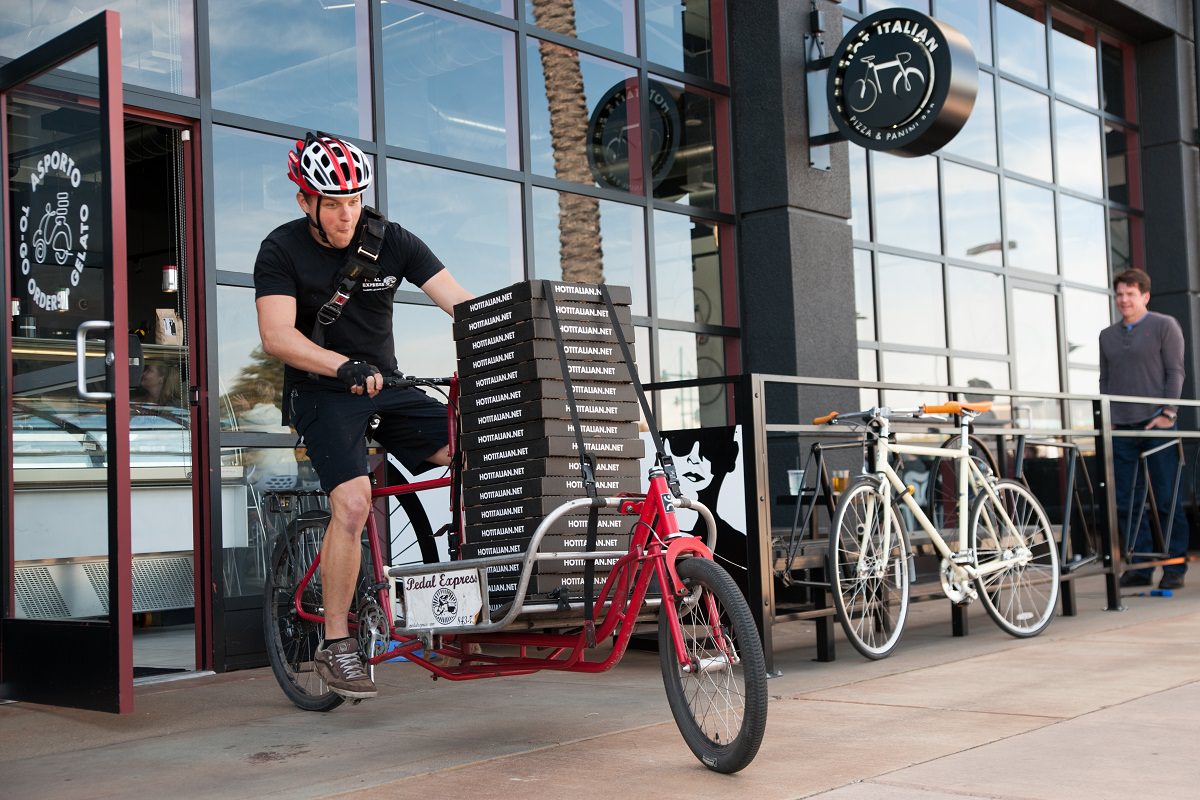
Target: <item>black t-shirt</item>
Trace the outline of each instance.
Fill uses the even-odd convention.
[[[325,347],[353,359],[373,364],[386,374],[397,368],[392,322],[394,293],[403,279],[419,287],[445,267],[420,238],[395,223],[388,222],[378,275],[370,281],[363,281],[358,290],[346,304],[339,319],[324,328]],[[337,250],[321,246],[310,233],[308,219],[300,218],[280,226],[270,233],[262,243],[254,267],[256,299],[274,294],[295,297],[297,305],[296,329],[311,339],[318,311],[333,295],[349,248]],[[285,366],[285,388],[309,379],[305,371]]]

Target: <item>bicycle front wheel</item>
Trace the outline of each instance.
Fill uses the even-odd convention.
[[[761,643],[750,609],[732,578],[717,564],[705,558],[694,557],[679,561],[676,566],[679,577],[691,591],[682,598],[664,598],[659,617],[659,655],[667,697],[673,715],[686,743],[699,760],[712,770],[729,774],[745,768],[755,757],[764,734],[767,711],[767,680]],[[674,643],[668,614],[677,618],[685,649],[682,663]]]
[[[910,574],[909,543],[896,509],[892,509],[890,526],[885,527],[884,512],[888,501],[880,491],[877,480],[865,479],[856,483],[843,495],[835,513],[830,541],[829,561],[830,585],[838,617],[847,638],[855,649],[869,659],[881,659],[890,654],[901,638],[908,611]]]
[[[331,690],[316,673],[314,656],[324,636],[324,624],[301,618],[295,603],[296,592],[309,568],[319,553],[329,516],[327,512],[311,511],[300,515],[276,544],[264,588],[264,637],[269,661],[276,679],[286,696],[299,708],[311,711],[329,711],[342,704],[343,698]],[[301,593],[300,606],[308,613],[321,616],[324,612],[319,566]]]
[[[976,567],[984,572],[975,581],[976,588],[988,614],[1002,630],[1016,637],[1031,637],[1041,632],[1053,618],[1058,597],[1060,572],[1057,547],[1047,515],[1039,502],[1023,484],[1004,479],[993,486],[1000,506],[985,491],[977,497],[972,506],[969,531],[969,544],[976,557]]]

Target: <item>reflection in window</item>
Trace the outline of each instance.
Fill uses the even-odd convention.
[[[1110,209],[1109,214],[1109,241],[1111,261],[1111,273],[1115,275],[1126,269],[1134,267],[1136,263],[1132,252],[1132,224],[1128,214],[1122,211]]]
[[[1110,200],[1127,205],[1140,206],[1140,197],[1137,192],[1133,191],[1130,182],[1133,173],[1137,151],[1136,134],[1131,130],[1112,123],[1105,122],[1105,146],[1107,169],[1107,195]]]
[[[0,60],[8,60],[24,54],[104,10],[118,11],[121,18],[121,80],[128,84],[181,95],[196,96],[194,13],[193,0],[40,0],[0,4]],[[89,62],[72,62],[68,69],[92,76],[97,76],[96,59]]]
[[[879,243],[937,254],[941,249],[938,217],[937,164],[933,157],[911,158],[881,157],[872,160],[872,175],[876,206],[876,239]]]
[[[601,180],[606,188],[627,188],[641,181],[641,161],[630,166],[626,96],[637,84],[636,70],[580,53],[569,48],[530,37],[527,42],[530,168],[535,173],[591,186]],[[589,149],[589,118],[596,115],[600,143]]]
[[[514,15],[514,5],[513,0],[455,0],[464,5],[473,7],[510,17]],[[391,0],[381,0],[385,5]]]
[[[387,216],[415,234],[424,241],[464,287],[476,295],[500,288],[522,279],[524,272],[522,245],[520,187],[517,183],[390,159],[387,168],[389,206]],[[415,288],[405,284],[401,288]]]
[[[967,351],[983,353],[1006,354],[1008,350],[1007,327],[1005,317],[1004,279],[998,274],[949,266],[947,278],[947,288],[951,345],[957,351]]]
[[[994,80],[990,74],[981,71],[978,75],[978,92],[973,110],[962,130],[945,146],[944,151],[992,165],[997,164]]]
[[[929,0],[865,0],[864,5],[864,15],[873,13],[877,11],[889,8],[908,8],[928,15],[930,10],[929,7]]]
[[[245,2],[218,2],[209,4],[212,95],[213,108],[301,126],[307,129],[369,137],[372,127],[369,113],[370,69],[366,35],[368,20],[367,2],[289,4],[285,14],[274,0],[249,0]]]
[[[525,0],[525,14],[528,21],[540,28],[631,55],[636,55],[636,21],[633,3],[628,0],[617,2],[610,0]]]
[[[852,214],[851,221],[853,239],[865,241],[870,240],[870,228],[868,182],[867,153],[866,148],[852,147],[848,149]]]
[[[1103,96],[1103,110],[1111,114],[1128,119],[1133,119],[1134,110],[1131,105],[1127,107],[1127,82],[1126,60],[1131,57],[1128,46],[1107,41],[1101,41],[1101,72]]]
[[[1056,102],[1056,154],[1058,162],[1058,183],[1065,187],[1097,197],[1102,196],[1103,188],[1102,159],[1099,118],[1093,115],[1061,102]]]
[[[278,226],[301,215],[295,200],[296,186],[286,176],[286,156],[294,141],[217,126],[213,126],[213,181],[210,189],[214,194],[214,212],[215,266],[221,270],[251,273],[262,240]]]
[[[854,254],[856,329],[858,340],[872,341],[876,339],[874,303],[874,289],[871,265],[871,253],[865,250],[855,249]]]
[[[1062,275],[1067,280],[1106,288],[1108,282],[1105,221],[1105,209],[1101,205],[1059,194],[1062,246]]]
[[[1009,367],[1007,361],[966,358],[953,358],[951,362],[953,373],[953,385],[974,388],[979,391],[968,398],[969,401],[1002,400],[985,390],[990,389],[1009,389]]]
[[[1058,367],[1059,363],[1057,321],[1054,294],[1021,289],[1013,289],[1012,328],[1015,346],[1014,358],[1016,379],[1016,388],[1040,392],[1055,392],[1060,390]]]
[[[1009,178],[1005,180],[1005,200],[1008,244],[1007,254],[1008,266],[1057,274],[1057,244],[1054,224],[1054,206],[1053,193],[1049,190]]]
[[[967,37],[974,51],[977,61],[983,64],[991,64],[991,30],[989,0],[937,0],[935,14],[937,18],[951,25]]]
[[[1079,366],[1099,367],[1099,353],[1098,338],[1100,331],[1110,325],[1110,296],[1106,293],[1066,288],[1063,291],[1063,299],[1067,345],[1067,358],[1070,363]]]
[[[998,63],[999,69],[1044,87],[1047,82],[1045,31],[1043,23],[1044,17],[1040,1],[1035,10],[1019,0],[1002,0],[996,6],[996,20]]]
[[[723,324],[720,256],[714,224],[663,211],[654,211],[654,227],[655,280],[657,312],[660,318],[716,325]]]
[[[718,0],[692,0],[682,4],[677,0],[643,0],[646,23],[646,55],[651,62],[694,75],[720,80],[722,76],[713,73],[724,65],[719,63],[714,65],[711,16],[715,5],[715,13],[724,14],[724,4]]]
[[[1047,182],[1052,181],[1049,111],[1049,97],[1007,81],[1001,81],[1002,144],[1006,168]]]
[[[1002,248],[999,206],[999,181],[995,174],[947,162],[943,163],[943,187],[945,203],[947,255],[999,266],[1002,260],[1001,256]]]
[[[399,0],[383,4],[383,69],[389,144],[514,169],[520,166],[517,116],[515,46],[512,34],[494,27]]]
[[[281,423],[283,363],[263,352],[258,330],[253,288],[218,285],[216,309],[218,341],[217,348],[220,417],[222,430],[279,431]]]
[[[652,77],[649,84],[651,93],[650,156],[655,198],[687,204],[695,207],[717,209],[717,154],[714,146],[717,126],[720,122],[717,106],[726,104],[727,100],[691,87]]]
[[[685,380],[726,375],[724,353],[725,340],[720,337],[701,335],[683,331],[660,330],[658,337],[659,358],[657,379],[661,381]],[[694,428],[703,425],[726,424],[725,403],[726,387],[722,384],[659,392],[659,426],[663,429]]]
[[[1053,21],[1052,43],[1055,89],[1057,93],[1092,107],[1098,107],[1097,64],[1094,43],[1094,32],[1079,30],[1059,19]]]
[[[902,344],[935,347],[946,347],[941,265],[935,263],[879,253],[878,258],[878,283],[881,300],[879,307],[880,340],[889,344]]]
[[[863,381],[878,381],[877,350],[859,349],[858,354],[858,380]],[[859,388],[860,408],[869,408],[880,404],[879,391],[875,389]]]
[[[267,448],[257,447],[221,448],[220,459],[224,483],[222,490],[222,581],[226,597],[260,598],[274,540],[282,534],[288,520],[287,515],[275,513],[269,508],[265,493],[279,491],[306,491],[319,489],[319,482],[306,459],[298,462],[297,451],[290,447]],[[315,509],[320,498],[308,497],[300,501]]]
[[[393,331],[397,347],[397,364],[402,373],[423,377],[441,377],[450,375],[455,371],[456,361],[452,329],[452,318],[438,307],[401,303],[394,306]],[[433,393],[439,399],[443,399],[440,395]]]
[[[643,209],[639,207],[535,187],[533,191],[533,261],[535,277],[589,283],[603,282],[631,287],[633,294],[632,310],[635,315],[647,315],[646,275]]]
[[[883,351],[881,355],[882,381],[899,384],[918,384],[926,386],[944,386],[948,384],[948,379],[946,358],[941,356]],[[886,390],[882,393],[882,403],[895,408],[914,408],[929,401],[928,393],[923,391],[908,391]]]

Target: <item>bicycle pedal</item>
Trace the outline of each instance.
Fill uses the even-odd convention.
[[[972,565],[975,561],[975,557],[973,551],[969,550],[965,550],[951,554],[951,561],[956,565],[961,566]]]

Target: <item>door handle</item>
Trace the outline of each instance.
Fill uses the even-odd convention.
[[[77,394],[84,399],[111,401],[115,396],[110,392],[92,392],[87,390],[86,381],[86,341],[88,332],[92,330],[113,329],[113,323],[105,320],[90,320],[82,323],[77,327],[76,339]],[[110,349],[105,358],[106,365],[111,366],[115,358]]]

